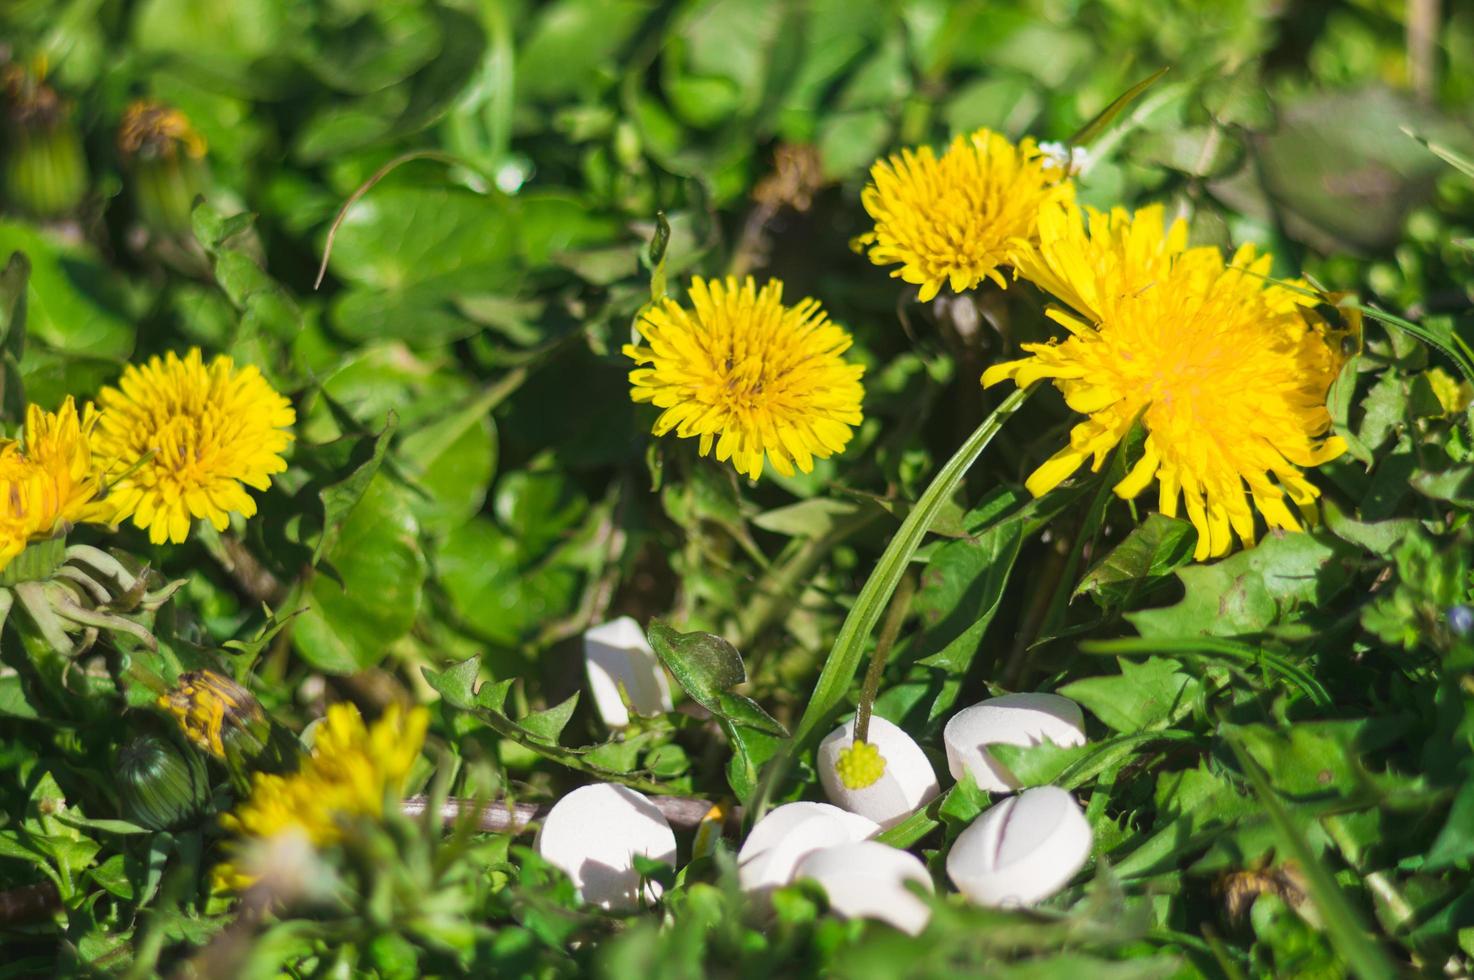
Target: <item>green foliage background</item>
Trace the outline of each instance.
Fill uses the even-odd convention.
[[[291,465],[250,522],[159,549],[131,530],[106,542],[187,583],[152,624],[159,652],[119,639],[73,664],[65,703],[40,701],[23,679],[38,653],[8,631],[0,645],[0,888],[15,902],[48,881],[60,901],[27,916],[0,902],[1,974],[204,972],[232,961],[247,975],[780,975],[1219,976],[1463,971],[1474,963],[1474,643],[1447,611],[1469,602],[1473,476],[1468,413],[1447,413],[1425,374],[1474,330],[1474,180],[1455,164],[1474,144],[1474,7],[1409,0],[1174,0],[749,0],[465,1],[15,0],[0,10],[0,40],[17,61],[44,56],[84,141],[90,177],[82,206],[59,222],[30,219],[13,200],[0,221],[0,258],[23,251],[31,276],[0,282],[6,328],[25,335],[6,347],[6,421],[15,426],[16,384],[43,406],[93,394],[129,361],[196,344],[258,365],[299,407]],[[1049,333],[1041,296],[1024,285],[923,306],[847,246],[867,226],[858,193],[878,155],[979,127],[1065,140],[1134,83],[1167,65],[1172,70],[1113,120],[1079,188],[1098,207],[1162,200],[1192,216],[1197,240],[1269,246],[1281,275],[1307,274],[1410,323],[1367,317],[1364,349],[1333,390],[1332,409],[1354,452],[1316,472],[1327,502],[1321,528],[1193,566],[1191,526],[1131,509],[1108,493],[1130,458],[1032,501],[1020,480],[1063,440],[1071,416],[1053,392],[1034,396],[946,501],[908,571],[917,588],[876,704],[937,756],[948,714],[997,690],[1059,690],[1087,708],[1091,745],[1005,753],[1025,782],[1063,784],[1089,805],[1097,856],[1073,887],[1037,914],[982,911],[940,898],[925,940],[824,916],[821,892],[785,889],[767,914],[742,902],[725,851],[682,867],[662,911],[617,921],[576,907],[569,884],[513,839],[397,819],[331,855],[321,895],[259,923],[207,891],[218,833],[210,816],[172,833],[148,834],[122,819],[111,754],[158,720],[126,669],[136,659],[165,676],[210,664],[243,678],[280,723],[296,731],[338,698],[376,709],[399,697],[438,705],[416,791],[543,802],[595,775],[678,795],[754,803],[753,778],[783,739],[694,711],[646,721],[611,741],[579,693],[582,630],[621,613],[726,636],[746,660],[746,694],[792,730],[848,609],[926,484],[998,400],[976,384],[982,367]],[[680,442],[651,440],[652,413],[630,403],[621,347],[648,292],[657,212],[671,227],[663,271],[676,294],[689,274],[781,276],[791,298],[814,294],[854,335],[867,372],[866,419],[849,451],[807,475],[748,484]],[[187,229],[148,228],[139,183],[114,146],[124,106],[144,95],[181,108],[208,143],[208,183]],[[964,785],[892,834],[939,868],[949,840],[987,803]],[[787,189],[773,177],[781,147],[810,147],[818,178]],[[417,150],[346,210],[319,289],[313,286],[335,214],[366,179]],[[769,802],[819,794],[802,752]],[[1418,17],[1432,9],[1432,44],[1421,43]],[[212,810],[231,800],[222,772]]]

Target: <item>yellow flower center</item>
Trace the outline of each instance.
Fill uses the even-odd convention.
[[[874,743],[856,741],[841,752],[835,766],[842,783],[851,790],[860,790],[875,784],[884,774],[886,763]]]

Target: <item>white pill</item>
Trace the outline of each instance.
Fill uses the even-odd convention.
[[[795,802],[775,808],[754,825],[737,856],[740,883],[743,891],[766,892],[792,883],[798,863],[816,850],[864,840],[879,832],[879,826],[872,820],[828,804],[813,802]]]
[[[884,830],[897,825],[936,796],[940,790],[936,775],[929,761],[917,743],[896,725],[878,716],[871,716],[867,740],[876,747],[885,763],[883,774],[875,783],[860,789],[851,789],[843,784],[836,769],[841,753],[853,744],[853,722],[847,722],[828,735],[819,745],[816,760],[822,785],[829,800],[840,807],[873,820]]]
[[[947,858],[946,869],[953,884],[974,903],[989,907],[1033,906],[1056,893],[1072,879],[1091,854],[1093,834],[1079,805],[1067,791],[1051,786],[1030,789],[990,807],[957,837]]]
[[[629,713],[619,693],[619,685],[623,685],[630,702],[638,715],[655,715],[672,710],[672,700],[666,674],[636,621],[629,617],[622,617],[587,630],[583,635],[586,671],[597,710],[607,727],[620,728],[629,725]]]
[[[641,876],[634,866],[635,854],[673,866],[676,859],[676,839],[664,815],[646,797],[630,788],[613,784],[596,784],[578,788],[558,801],[548,813],[538,833],[534,847],[543,858],[569,875],[584,901],[606,909],[623,910],[637,908],[641,903]],[[656,901],[664,889],[656,882],[646,882],[643,899],[648,903]]]
[[[832,910],[847,918],[867,918],[883,921],[913,936],[923,931],[930,917],[930,907],[907,887],[906,882],[915,882],[928,892],[934,891],[931,879],[921,861],[910,853],[873,841],[862,841],[823,849],[809,854],[798,866],[797,877],[814,879],[825,889]]]
[[[1017,778],[987,751],[987,746],[999,744],[1029,746],[1048,741],[1063,747],[1084,745],[1086,741],[1081,708],[1068,698],[1048,693],[1008,694],[987,700],[956,713],[946,724],[943,738],[951,776],[960,780],[964,771],[970,772],[979,788],[992,793],[1008,792],[1020,787]]]

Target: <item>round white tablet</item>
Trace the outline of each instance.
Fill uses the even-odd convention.
[[[832,910],[847,918],[867,918],[883,921],[913,936],[923,931],[930,917],[930,907],[907,888],[906,882],[915,882],[928,892],[933,890],[931,879],[921,861],[910,853],[873,841],[862,841],[823,849],[809,854],[798,866],[797,877],[814,879],[825,889]]]
[[[668,681],[663,667],[647,642],[644,632],[632,617],[621,617],[589,629],[583,635],[586,673],[595,704],[601,718],[608,727],[619,728],[629,725],[629,712],[619,690],[622,684],[630,705],[638,715],[656,715],[672,710],[672,700]]]
[[[737,856],[740,883],[744,891],[765,892],[789,884],[793,879],[797,864],[814,851],[866,839],[879,832],[879,826],[869,819],[828,804],[813,802],[794,802],[775,808],[754,825]]]
[[[637,908],[641,903],[641,876],[634,866],[635,854],[674,866],[676,858],[676,840],[667,819],[646,797],[630,788],[614,784],[596,784],[578,788],[558,801],[548,813],[534,843],[539,855],[569,875],[584,901],[613,911]],[[643,892],[646,903],[658,900],[663,888],[656,882],[646,882]]]
[[[959,891],[978,904],[990,907],[1033,906],[1063,889],[1085,863],[1091,852],[1093,833],[1079,805],[1066,790],[1048,786],[1031,789],[1002,801],[982,813],[955,841],[946,861],[947,874]]]
[[[870,722],[867,741],[876,747],[885,763],[883,773],[877,781],[867,787],[852,789],[844,785],[836,769],[841,753],[853,744],[853,722],[846,722],[827,736],[818,747],[816,763],[825,793],[832,803],[873,820],[884,830],[897,825],[936,796],[940,789],[934,770],[918,744],[895,724],[874,715]]]
[[[1059,695],[1044,693],[1008,694],[986,700],[959,712],[947,722],[943,738],[950,772],[954,779],[961,779],[964,771],[970,772],[979,788],[992,793],[1008,792],[1019,787],[1017,778],[987,751],[987,746],[1001,744],[1024,746],[1036,745],[1046,740],[1063,747],[1085,745],[1082,711],[1076,703]]]

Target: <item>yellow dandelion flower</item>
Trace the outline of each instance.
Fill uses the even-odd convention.
[[[1198,533],[1197,560],[1226,554],[1235,534],[1248,546],[1255,540],[1254,509],[1271,528],[1298,530],[1301,524],[1285,503],[1286,496],[1308,520],[1314,519],[1318,492],[1301,471],[1340,456],[1345,442],[1333,435],[1325,396],[1340,367],[1340,357],[1325,340],[1324,326],[1305,308],[1315,300],[1265,282],[1272,258],[1244,245],[1227,264],[1218,248],[1188,248],[1182,221],[1165,231],[1161,207],[1091,216],[1088,232],[1073,206],[1042,221],[1038,253],[1021,258],[1024,274],[1051,287],[1075,312],[1052,308],[1049,315],[1070,332],[1063,342],[1023,345],[1029,357],[991,367],[981,378],[985,387],[1010,379],[1023,388],[1047,377],[1063,393],[1070,408],[1089,417],[1072,429],[1069,444],[1031,474],[1026,485],[1037,497],[1059,484],[1089,458],[1096,472],[1139,417],[1146,432],[1143,455],[1114,490],[1122,498],[1134,498],[1156,478],[1161,513],[1176,517],[1180,499]]]
[[[345,824],[359,818],[381,816],[386,800],[397,799],[412,765],[419,755],[428,725],[428,713],[420,706],[406,712],[397,705],[390,706],[376,723],[367,727],[355,706],[345,703],[332,705],[316,733],[311,753],[298,772],[289,775],[255,774],[250,797],[221,818],[221,827],[239,837],[232,847],[233,859],[215,868],[216,886],[237,890],[250,885],[255,877],[234,859],[248,843],[294,832],[305,836],[316,848],[340,841]]]
[[[672,431],[680,438],[698,437],[702,456],[714,450],[718,461],[731,460],[736,469],[754,479],[762,473],[765,457],[782,475],[812,471],[813,459],[843,452],[861,418],[863,366],[846,363],[842,355],[852,344],[849,333],[829,320],[817,300],[805,299],[791,308],[782,304],[782,283],[774,279],[758,290],[752,278],[709,282],[698,277],[690,285],[691,310],[668,298],[644,314],[638,328],[648,344],[624,346],[623,353],[641,366],[630,372],[631,398],[664,409],[652,428],[657,437]]]
[[[841,752],[835,764],[836,772],[844,786],[851,790],[860,790],[875,784],[884,774],[886,762],[874,743],[855,741]]]
[[[1000,268],[1011,264],[1011,254],[1037,240],[1037,220],[1042,207],[1052,202],[1073,201],[1073,185],[1064,169],[1026,137],[1016,146],[1000,135],[983,128],[970,135],[957,136],[939,159],[930,147],[904,151],[872,166],[871,181],[862,194],[862,204],[875,222],[875,230],[856,240],[875,265],[900,265],[890,274],[920,287],[919,299],[925,303],[935,297],[945,283],[959,294],[990,278],[1001,288],[1008,286]]]
[[[0,441],[0,569],[23,550],[29,542],[50,537],[81,521],[107,521],[111,506],[98,499],[99,478],[88,442],[98,419],[96,411],[89,403],[80,414],[70,396],[55,413],[47,412],[35,405],[29,405],[21,442]]]
[[[58,517],[45,475],[34,463],[25,457],[17,443],[8,442],[0,445],[0,568],[5,567],[24,550],[29,542],[43,534],[42,528],[50,528]]]
[[[98,498],[101,487],[100,473],[91,449],[91,439],[100,416],[90,402],[79,412],[73,399],[69,396],[55,413],[46,412],[34,404],[28,407],[24,433],[25,456],[42,470],[54,503],[55,518],[52,523],[106,522],[112,509],[110,504]]]
[[[144,366],[129,365],[117,385],[101,391],[102,416],[93,436],[93,451],[104,461],[108,475],[116,481],[109,489],[118,521],[131,517],[136,526],[147,529],[152,543],[186,541],[192,518],[207,518],[218,531],[227,528],[230,513],[253,516],[257,506],[244,487],[266,490],[272,475],[287,468],[281,454],[294,438],[288,429],[296,419],[289,401],[274,391],[254,366],[236,367],[230,357],[219,355],[206,366],[198,349],[192,349],[183,360],[171,352],[164,358],[154,357]]]

